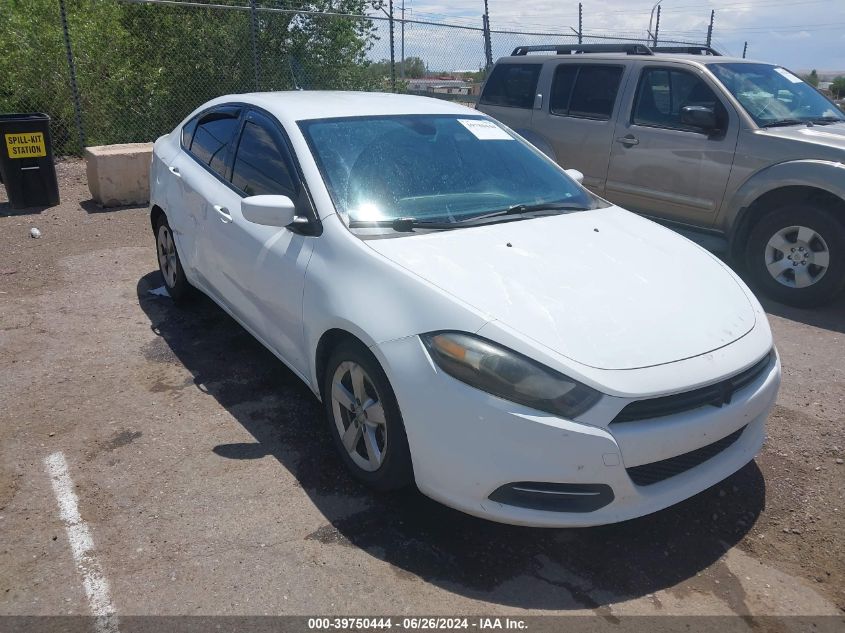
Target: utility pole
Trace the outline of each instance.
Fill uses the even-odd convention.
[[[748,43],[749,42],[745,41],[743,49],[742,58],[745,59],[746,57],[748,45]]]
[[[662,7],[658,6],[657,11],[656,21],[653,39],[653,46],[657,47],[660,22],[661,11]]]
[[[489,71],[493,64],[492,55],[492,47],[489,14],[488,0],[484,0],[484,11],[483,18],[485,53],[486,70]]]
[[[713,29],[715,13],[715,10],[711,10],[710,22],[708,28],[706,45],[709,47],[711,46]]]
[[[578,9],[578,45],[582,44],[583,34],[583,8],[582,3],[579,2]]]
[[[391,91],[396,93],[395,51],[394,26],[393,0],[389,0],[389,22],[390,56],[390,75]]]
[[[400,76],[403,80],[405,77],[405,0],[402,0],[401,11],[401,46],[400,44],[401,51]]]

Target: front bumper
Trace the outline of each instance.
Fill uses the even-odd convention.
[[[753,459],[762,446],[765,434],[765,421],[775,401],[780,381],[780,365],[777,356],[755,382],[738,392],[728,406],[709,407],[655,419],[617,425],[569,421],[501,399],[471,387],[445,374],[434,365],[417,336],[380,344],[373,349],[387,372],[401,409],[411,451],[416,482],[421,492],[447,505],[473,515],[505,523],[547,527],[586,526],[618,522],[651,513],[682,501],[721,481]],[[575,512],[543,510],[497,502],[489,498],[497,489],[515,482],[530,482],[611,487],[613,500],[596,510]],[[626,469],[696,451],[742,429],[736,440],[706,461],[657,483],[636,486]]]

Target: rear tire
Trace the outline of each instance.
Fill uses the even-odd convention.
[[[845,225],[823,207],[811,202],[786,204],[763,216],[751,230],[746,255],[746,265],[753,282],[768,296],[779,302],[799,307],[811,307],[830,302],[845,288]]]
[[[355,341],[346,341],[338,345],[328,360],[323,378],[323,400],[330,432],[341,458],[353,477],[372,488],[381,491],[401,489],[414,482],[410,452],[400,410],[390,383],[378,361],[366,347]]]
[[[164,285],[172,299],[176,302],[183,302],[189,298],[191,287],[185,275],[176,247],[172,230],[165,215],[161,214],[155,224],[156,250],[159,267]]]

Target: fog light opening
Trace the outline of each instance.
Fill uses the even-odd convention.
[[[614,497],[611,487],[605,484],[568,484],[545,482],[514,482],[502,486],[489,495],[490,500],[507,505],[529,509],[556,512],[590,512],[600,509],[613,501]]]

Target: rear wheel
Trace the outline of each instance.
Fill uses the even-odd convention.
[[[330,430],[336,447],[347,467],[355,478],[377,490],[392,490],[402,488],[413,481],[410,453],[400,411],[388,379],[377,360],[365,346],[350,340],[339,345],[331,355],[324,374],[323,397]]]
[[[752,229],[749,239],[746,263],[752,278],[765,294],[780,302],[801,307],[808,307],[830,302],[845,286],[845,226],[824,208],[813,203],[805,202],[781,207],[764,216]]]
[[[177,302],[186,299],[190,291],[190,287],[181,264],[173,236],[172,230],[167,221],[166,216],[161,215],[156,223],[156,243],[157,257],[161,274],[166,288],[171,297]]]

